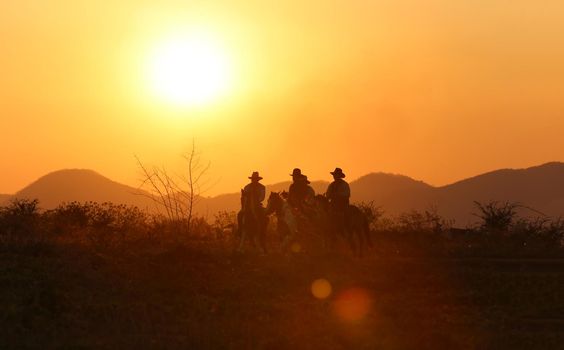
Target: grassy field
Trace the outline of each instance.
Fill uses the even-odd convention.
[[[562,349],[564,342],[564,260],[546,259],[438,258],[421,254],[416,256],[370,255],[360,260],[345,253],[327,254],[259,255],[254,253],[234,254],[231,247],[221,242],[195,240],[191,242],[159,244],[140,243],[123,248],[94,249],[88,245],[62,242],[4,242],[0,247],[0,349],[338,349]],[[325,300],[312,296],[311,283],[320,278],[327,280],[333,289]]]

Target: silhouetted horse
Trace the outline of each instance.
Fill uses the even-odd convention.
[[[345,218],[345,228],[352,249],[355,254],[362,256],[366,247],[372,248],[373,246],[371,239],[370,225],[366,216],[361,209],[354,205],[349,205]]]
[[[298,231],[298,226],[297,219],[293,212],[291,207],[279,192],[271,192],[267,202],[266,213],[268,215],[275,213],[277,220],[277,229],[281,237],[281,247],[283,252],[286,252],[289,245],[295,237]]]
[[[326,247],[329,248],[335,243],[337,236],[341,236],[347,240],[354,254],[361,256],[366,246],[372,247],[370,233],[369,222],[366,216],[357,206],[349,205],[344,213],[340,213],[333,209],[325,196],[317,195],[314,201],[314,207],[319,219],[319,225],[324,225],[323,229],[326,235]]]
[[[241,210],[237,216],[240,241],[238,247],[238,251],[243,251],[245,242],[248,238],[253,246],[256,247],[258,242],[264,253],[267,253],[266,240],[266,231],[268,220],[263,208],[258,204],[253,196],[247,196],[243,190],[241,190]]]
[[[331,246],[335,239],[334,237],[335,230],[333,230],[333,225],[332,221],[330,217],[329,204],[325,196],[317,194],[311,203],[311,209],[313,214],[311,217],[311,224],[312,228],[316,231],[318,235],[322,237],[324,249],[329,250]]]

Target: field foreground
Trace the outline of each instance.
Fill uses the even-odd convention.
[[[236,254],[222,244],[196,242],[159,247],[97,251],[81,245],[45,244],[2,246],[0,256],[0,349],[46,348],[67,349],[172,349],[179,348],[208,349],[482,349],[486,348],[529,349],[557,349],[564,343],[564,259],[450,259],[371,256],[361,260],[342,254],[313,256],[304,254],[260,256],[254,253]],[[331,292],[325,299],[312,295],[312,282],[323,278],[314,291],[321,297]]]

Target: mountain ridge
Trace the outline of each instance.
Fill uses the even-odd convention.
[[[433,186],[405,175],[375,172],[364,175],[350,182],[353,202],[371,202],[382,207],[390,216],[411,210],[425,210],[432,206],[437,208],[440,214],[461,224],[469,224],[473,219],[474,201],[503,201],[518,202],[552,216],[564,216],[564,162],[550,162],[544,164],[518,169],[500,169],[484,173],[441,186]],[[146,191],[116,182],[90,169],[63,169],[46,174],[13,195],[0,195],[0,203],[5,202],[10,198],[38,198],[42,208],[47,209],[54,207],[63,202],[76,201],[85,201],[112,202],[138,206],[142,209],[152,210],[154,204]],[[240,208],[239,192],[234,192],[200,198],[195,213],[208,217],[221,210],[231,211]],[[291,181],[285,181],[266,185],[267,192],[287,190]],[[311,181],[316,193],[324,193],[329,181]]]
[[[51,209],[64,202],[79,201],[112,202],[130,205],[135,205],[143,209],[148,208],[152,203],[147,192],[130,186],[119,183],[108,178],[91,169],[63,169],[51,172],[39,178],[10,197],[15,198],[39,199],[41,207],[45,209]]]

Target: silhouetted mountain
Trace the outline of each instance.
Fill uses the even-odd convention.
[[[0,194],[0,205],[2,205],[8,202],[12,196],[10,195],[4,194]]]
[[[491,200],[517,202],[553,217],[564,216],[564,163],[552,162],[538,166],[522,169],[504,169],[490,172],[470,178],[445,186],[437,188],[433,202],[437,203],[442,214],[455,219],[460,223],[468,220],[468,213],[475,211],[473,201],[487,202]],[[519,214],[523,215],[536,216],[539,214],[523,208]]]
[[[91,170],[77,169],[70,169],[52,172],[42,177],[15,194],[14,197],[19,198],[39,199],[41,208],[48,209],[53,208],[63,202],[79,201],[110,202],[131,205],[135,205],[143,209],[153,206],[151,200],[142,195],[143,191],[113,181]]]
[[[399,213],[414,208],[420,208],[430,205],[429,200],[435,188],[421,181],[415,180],[406,176],[400,175],[381,173],[373,173],[362,177],[350,183],[352,197],[351,202],[368,202],[373,201],[376,205],[383,206],[388,213]]]
[[[396,215],[411,210],[426,210],[436,206],[440,214],[462,226],[479,220],[472,214],[477,211],[474,202],[502,201],[517,202],[550,216],[556,217],[564,216],[564,163],[554,162],[525,169],[504,169],[483,174],[441,187],[434,187],[406,176],[382,173],[372,173],[350,182],[353,202],[371,202],[382,207],[388,215]],[[239,208],[239,193],[218,196],[203,201],[201,209],[207,205],[210,214],[218,210],[235,210]],[[312,183],[317,193],[324,193],[329,182],[317,181]],[[278,191],[289,187],[290,181],[266,187]],[[528,216],[539,216],[537,212],[522,208],[519,215]]]
[[[490,172],[440,187],[434,187],[406,176],[381,173],[372,173],[350,182],[353,202],[373,201],[375,205],[383,207],[387,214],[395,215],[410,210],[424,210],[436,205],[438,212],[447,218],[456,220],[457,225],[461,226],[477,220],[472,214],[476,210],[473,201],[487,202],[491,200],[517,202],[551,216],[564,216],[564,163],[554,162],[525,169],[506,169]],[[42,208],[52,208],[64,201],[89,201],[121,203],[146,208],[154,208],[151,200],[139,194],[140,190],[110,180],[91,170],[62,170],[46,175],[14,195],[20,198],[38,198]],[[212,218],[215,213],[222,210],[231,211],[240,209],[240,191],[232,193],[200,198],[195,210],[197,214]],[[267,186],[267,192],[287,190],[291,181],[287,181]],[[312,185],[317,193],[324,193],[328,185],[326,181],[313,181]],[[537,216],[535,212],[523,209],[521,214]],[[0,202],[11,197],[2,195]]]

